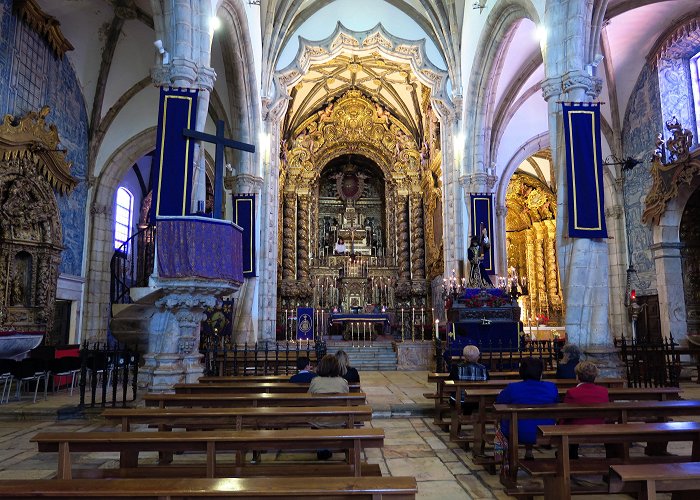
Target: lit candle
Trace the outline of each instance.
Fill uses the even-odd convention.
[[[435,339],[438,340],[439,340],[439,321],[437,318],[435,321]]]
[[[425,308],[421,307],[421,326],[424,326],[424,309]]]
[[[415,307],[413,307],[412,310],[412,325],[415,326]]]

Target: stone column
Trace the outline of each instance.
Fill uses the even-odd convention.
[[[256,326],[253,306],[257,292],[258,282],[258,277],[245,278],[234,305],[235,311],[233,330],[234,339],[238,343],[254,343],[257,337],[256,332]],[[263,184],[263,179],[253,175],[242,173],[234,177],[228,177],[224,179],[225,187],[235,193],[252,193],[256,195],[256,246],[258,255],[260,251],[260,240],[261,228],[260,223],[261,215],[260,198],[259,194]],[[259,254],[256,259],[256,269],[260,275],[259,263]],[[228,204],[233,205],[231,198]]]
[[[411,278],[410,243],[410,238],[407,209],[407,194],[398,194],[398,202],[396,207],[398,223],[398,256],[399,278],[400,281],[410,282]]]
[[[651,247],[656,269],[660,319],[662,335],[667,338],[671,333],[675,340],[682,345],[687,345],[687,321],[683,281],[683,272],[680,249],[681,243],[662,242],[654,244]]]
[[[627,310],[624,304],[627,298],[626,282],[627,278],[627,238],[624,217],[624,208],[620,205],[613,205],[605,210],[608,231],[615,236],[609,239],[608,243],[610,267],[609,283],[610,287],[610,322],[612,330],[614,336],[622,336],[631,337],[632,332]]]

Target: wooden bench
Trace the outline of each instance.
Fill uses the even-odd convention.
[[[251,407],[277,407],[300,406],[335,406],[366,405],[366,395],[360,392],[358,393],[319,394],[300,393],[296,394],[273,393],[228,395],[224,394],[160,394],[152,393],[144,395],[143,399],[146,406],[156,406],[161,408],[177,406],[182,407],[228,407],[232,408]]]
[[[380,500],[388,497],[394,500],[414,500],[418,488],[414,477],[365,477],[343,478],[324,477],[248,478],[221,478],[217,479],[197,478],[171,478],[167,480],[150,478],[136,479],[112,479],[108,481],[96,479],[51,480],[0,480],[0,497],[6,500],[31,498],[56,499],[76,498],[87,499],[115,498],[119,497],[154,500],[166,500],[188,498],[249,498],[253,497],[276,498],[324,498],[359,500]]]
[[[230,408],[126,408],[107,409],[101,414],[105,419],[121,426],[121,431],[130,431],[133,425],[143,424],[150,425],[158,425],[160,429],[184,428],[207,429],[225,428],[239,430],[245,427],[260,427],[264,428],[295,425],[309,426],[311,422],[323,419],[324,423],[331,422],[351,428],[356,424],[371,420],[372,414],[371,406],[357,406],[280,407]]]
[[[625,463],[683,462],[698,461],[700,457],[700,422],[667,422],[665,423],[642,423],[583,425],[547,425],[538,427],[538,435],[549,440],[556,450],[555,459],[541,459],[521,462],[519,466],[535,477],[544,479],[544,492],[545,500],[557,500],[571,497],[571,474],[603,474],[608,472],[610,466]],[[692,455],[688,457],[679,456],[657,457],[640,457],[631,459],[629,455],[629,446],[624,446],[623,456],[619,458],[588,458],[569,461],[569,444],[621,443],[627,445],[636,442],[658,442],[660,441],[692,441]]]
[[[280,375],[247,375],[225,376],[203,376],[198,379],[198,382],[203,383],[218,383],[239,382],[237,381],[246,382],[288,382],[291,376],[282,374]]]
[[[467,421],[462,414],[461,408],[457,406],[451,409],[450,440],[457,442],[464,442],[468,445],[471,440],[474,444],[474,452],[483,456],[485,445],[485,426],[489,421],[496,422],[491,410],[501,389],[495,388],[489,389],[471,389],[465,392],[465,402],[474,403],[477,409]],[[608,388],[610,401],[623,400],[651,400],[664,401],[670,399],[678,399],[681,389],[672,387],[646,388],[626,388]],[[463,439],[459,438],[460,424],[464,422],[473,424],[473,436]],[[565,394],[569,387],[558,387],[560,400]],[[453,390],[457,390],[456,386],[452,386]]]
[[[682,495],[688,498],[698,498],[700,487],[700,462],[686,462],[688,463],[616,465],[611,466],[609,476],[609,493],[616,493],[632,489],[640,500],[656,500],[656,492],[666,492],[693,491],[693,495]],[[674,499],[682,496],[674,494]]]
[[[319,362],[313,349],[311,351],[291,349],[276,351],[247,351],[243,350],[218,352],[213,360],[217,367],[217,373],[226,376],[235,376],[247,374],[256,375],[274,375],[283,374],[289,377],[297,372],[296,361],[298,356],[308,357],[315,366]]]
[[[519,452],[518,419],[534,419],[551,418],[556,420],[578,418],[602,418],[609,422],[627,423],[632,420],[647,419],[656,419],[663,420],[671,417],[688,416],[700,416],[700,401],[673,400],[675,401],[615,401],[607,403],[583,404],[575,404],[563,403],[547,405],[517,405],[493,404],[495,418],[509,420],[509,435],[507,464],[509,472],[506,486],[510,486],[516,482],[519,465]]]
[[[309,383],[271,382],[237,382],[209,383],[178,383],[173,386],[176,394],[209,394],[213,393],[224,394],[281,393],[304,393],[309,391]],[[360,383],[349,384],[350,392],[360,392]]]
[[[245,463],[245,453],[269,450],[299,450],[314,451],[321,449],[347,452],[347,461],[354,476],[362,475],[361,453],[364,448],[382,448],[384,439],[384,430],[373,429],[313,429],[169,432],[46,432],[35,435],[30,441],[37,443],[39,452],[58,452],[57,479],[71,479],[74,473],[70,453],[119,452],[120,456],[119,475],[128,477],[130,472],[137,468],[152,478],[161,474],[185,477],[201,474],[202,466],[177,466],[160,464],[156,466],[139,466],[139,452],[158,452],[168,456],[174,453],[187,452],[206,454],[205,477],[224,477],[231,474],[231,470],[217,466],[217,458],[221,453],[235,452],[234,468],[237,476],[259,469],[258,464]],[[292,468],[298,475],[301,465],[292,462]],[[275,471],[284,468],[282,464],[274,464]],[[87,472],[93,474],[103,472],[93,470]],[[271,475],[283,475],[276,472]]]

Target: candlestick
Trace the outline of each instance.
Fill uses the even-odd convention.
[[[435,339],[439,341],[439,320],[436,319],[435,322]]]
[[[404,340],[404,310],[405,309],[401,308],[401,335],[402,343]]]

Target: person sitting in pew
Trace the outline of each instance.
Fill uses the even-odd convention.
[[[360,378],[358,370],[350,365],[349,358],[347,354],[344,350],[339,350],[336,354],[340,367],[340,375],[346,380],[350,383],[360,383]]]
[[[331,354],[326,354],[318,364],[316,371],[317,376],[311,380],[308,393],[349,393],[349,388],[348,383],[344,378],[340,376],[341,371],[340,364],[337,357]],[[316,451],[318,460],[329,460],[332,456],[332,451],[325,449]],[[325,426],[323,422],[317,421],[314,426]]]
[[[575,379],[577,376],[575,370],[580,361],[581,353],[580,349],[574,344],[567,343],[562,348],[561,352],[563,356],[557,368],[555,378],[560,379]]]
[[[497,396],[495,402],[509,404],[526,404],[533,405],[558,403],[558,391],[554,383],[541,380],[544,365],[540,359],[529,357],[522,360],[520,365],[519,372],[522,381],[508,384]],[[556,422],[552,419],[518,419],[518,430],[519,442],[525,444],[525,460],[533,460],[532,448],[536,441],[538,425],[552,425]],[[507,440],[509,433],[509,420],[502,420],[500,424],[502,433]]]
[[[607,388],[594,383],[598,373],[598,369],[595,364],[584,360],[576,365],[575,370],[578,385],[568,390],[564,397],[564,403],[605,403],[609,402],[609,397]],[[567,419],[561,422],[564,424],[602,424],[606,421],[601,418],[582,418],[580,419]],[[572,444],[568,446],[570,459],[578,459],[579,444]],[[606,444],[606,450],[609,456],[612,450],[608,450],[608,446]]]
[[[298,372],[290,377],[289,381],[292,383],[309,383],[317,374],[312,371],[311,363],[309,358],[305,356],[301,356],[297,358],[296,364]]]
[[[463,348],[462,357],[462,362],[451,364],[449,379],[456,381],[462,380],[467,381],[485,381],[489,379],[488,371],[486,367],[478,362],[480,356],[480,352],[477,346],[471,345],[467,345]],[[465,403],[463,396],[461,399],[461,406],[464,414],[468,415],[478,408],[478,403]],[[450,402],[451,406],[456,405],[456,400],[454,396],[450,396]]]

